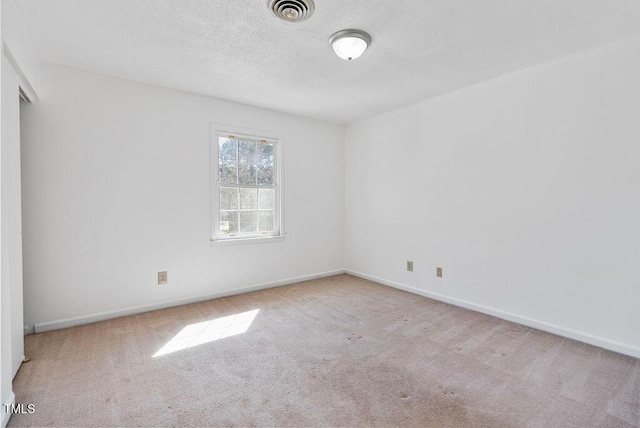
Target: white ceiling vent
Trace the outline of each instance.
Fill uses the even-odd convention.
[[[314,5],[313,0],[267,0],[267,5],[274,15],[284,20],[292,22],[297,22],[305,20],[313,14],[315,6]]]

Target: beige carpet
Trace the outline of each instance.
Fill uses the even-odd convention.
[[[338,276],[26,337],[26,353],[33,360],[23,365],[14,382],[18,403],[35,404],[35,414],[14,414],[9,426],[323,426],[526,427],[640,427],[640,360],[345,275]]]

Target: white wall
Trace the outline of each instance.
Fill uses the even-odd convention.
[[[33,100],[38,100],[40,87],[39,73],[40,62],[27,30],[22,16],[14,0],[1,0],[1,28],[2,66],[1,81],[2,141],[0,147],[1,168],[0,181],[0,203],[1,243],[0,247],[1,307],[0,376],[1,404],[13,403],[15,397],[12,391],[12,380],[18,369],[23,358],[23,326],[21,244],[20,226],[21,221],[20,208],[20,124],[18,90],[19,86]],[[10,416],[2,410],[1,426],[5,426]]]
[[[36,100],[39,96],[41,87],[40,76],[40,60],[21,12],[14,0],[2,0],[3,17],[2,22],[2,39],[5,56],[8,56],[10,62],[19,66],[14,68],[20,81],[23,89],[29,96],[30,100]]]
[[[4,409],[4,404],[8,404],[12,393],[12,387],[10,375],[11,369],[11,338],[10,323],[9,286],[5,286],[4,281],[1,281],[4,271],[1,261],[3,253],[1,243],[4,238],[2,231],[2,227],[0,227],[0,404]],[[4,207],[2,200],[2,175],[3,171],[2,166],[1,135],[3,130],[0,119],[0,225],[3,217],[2,210]],[[2,409],[0,412],[0,426],[5,427],[9,419],[9,415]],[[2,100],[2,86],[1,81],[4,76],[2,72],[2,68],[0,65],[0,114],[2,110],[1,98]],[[1,5],[0,7],[0,40],[4,25],[2,24],[3,14]]]
[[[3,57],[2,62],[3,72],[2,87],[2,142],[1,146],[2,178],[2,215],[0,223],[2,228],[2,253],[1,257],[2,271],[2,284],[8,284],[10,296],[11,330],[11,364],[12,376],[16,374],[24,357],[23,290],[21,215],[20,136],[20,111],[19,90],[20,82],[11,64]]]
[[[346,268],[391,284],[488,311],[625,352],[640,356],[640,135],[638,101],[640,97],[640,37],[598,48],[347,126]],[[415,261],[415,273],[405,272],[406,259]],[[444,278],[436,279],[435,267],[444,267]]]
[[[23,110],[23,224],[25,277],[25,324],[38,324],[203,295],[222,293],[258,284],[279,281],[343,269],[344,254],[344,127],[248,106],[132,82],[55,65],[45,65],[42,74],[43,91],[42,102],[26,106]],[[212,122],[277,133],[283,136],[286,240],[275,243],[210,246],[210,126]],[[169,285],[157,286],[157,271],[168,271]]]

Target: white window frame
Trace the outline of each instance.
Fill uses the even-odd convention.
[[[285,235],[284,228],[284,209],[283,178],[283,140],[281,136],[275,133],[248,129],[235,126],[212,124],[211,129],[210,143],[211,199],[211,244],[271,242],[283,240]],[[274,185],[269,187],[275,188],[274,232],[242,234],[238,232],[235,236],[222,235],[219,230],[220,220],[220,188],[230,186],[220,183],[219,178],[219,137],[230,137],[261,142],[273,143],[275,156],[274,163]],[[241,186],[259,188],[262,186]]]

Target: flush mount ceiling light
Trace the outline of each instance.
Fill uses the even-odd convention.
[[[267,5],[268,7],[274,15],[284,20],[291,22],[297,22],[305,20],[313,14],[315,8],[313,0],[267,0]]]
[[[361,56],[371,43],[371,36],[364,31],[352,29],[346,29],[334,33],[328,40],[337,56],[345,60],[352,60]]]

